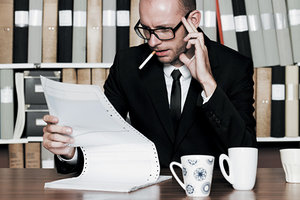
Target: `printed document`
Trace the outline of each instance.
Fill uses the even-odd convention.
[[[123,192],[129,192],[150,185],[170,179],[170,176],[160,176],[160,169],[158,157],[155,145],[142,134],[135,129],[123,119],[111,104],[98,85],[82,85],[56,82],[41,76],[41,80],[50,115],[51,114],[59,118],[59,125],[72,127],[73,131],[72,137],[76,140],[73,146],[80,147],[84,155],[84,167],[82,173],[77,177],[64,179],[51,182],[45,184],[45,188],[75,189]]]

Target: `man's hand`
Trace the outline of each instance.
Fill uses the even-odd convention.
[[[72,131],[73,130],[69,127],[63,127],[56,125],[58,122],[58,118],[55,117],[50,115],[46,115],[42,118],[47,124],[48,125],[43,128],[44,135],[43,136],[43,146],[51,152],[55,154],[60,155],[68,159],[70,159],[74,156],[75,150],[75,148],[73,147],[68,146],[68,144],[74,143],[74,139],[71,137]]]
[[[182,21],[185,27],[188,32],[188,34],[184,39],[184,41],[188,43],[186,47],[189,51],[193,46],[195,54],[194,57],[190,58],[184,53],[181,54],[179,58],[189,69],[193,78],[194,78],[199,81],[200,85],[201,84],[206,96],[208,96],[212,95],[215,90],[217,85],[216,82],[213,77],[211,70],[208,54],[207,48],[204,43],[204,38],[203,33],[199,32],[195,26],[190,19],[186,20],[183,16]]]

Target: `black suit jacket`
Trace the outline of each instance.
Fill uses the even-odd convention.
[[[256,146],[255,121],[253,115],[253,66],[251,60],[228,48],[215,42],[211,41],[205,35],[205,43],[207,47],[212,71],[214,77],[217,83],[217,87],[210,100],[204,104],[201,96],[202,88],[200,84],[193,78],[191,82],[177,131],[175,132],[172,125],[163,70],[163,64],[159,62],[156,55],[149,61],[141,71],[137,68],[151,52],[150,48],[145,44],[122,51],[117,53],[108,78],[104,85],[105,94],[118,112],[125,118],[128,112],[130,116],[131,124],[149,139],[155,143],[158,153],[161,167],[167,167],[172,160],[179,161],[182,155],[199,154],[214,155],[217,159],[220,153],[227,153],[227,149],[231,147],[244,146]]]

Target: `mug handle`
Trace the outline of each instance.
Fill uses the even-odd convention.
[[[182,165],[179,163],[174,161],[170,163],[169,167],[171,171],[171,172],[176,180],[183,189],[185,190],[185,186],[183,182],[179,179],[176,173],[173,168],[173,165],[175,165],[181,168],[182,170]]]
[[[228,156],[224,154],[221,154],[219,158],[219,165],[222,173],[225,179],[231,184],[233,184],[233,178],[231,172],[230,174],[230,170],[232,166],[231,167],[231,162]],[[229,168],[229,176],[227,173],[224,168],[224,160],[227,161]]]

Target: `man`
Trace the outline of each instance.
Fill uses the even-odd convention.
[[[226,47],[211,41],[197,28],[200,22],[201,16],[199,11],[195,10],[195,0],[140,0],[139,10],[140,14],[140,20],[135,28],[139,36],[146,39],[148,43],[117,53],[108,78],[104,87],[106,95],[117,111],[125,118],[129,111],[131,124],[148,138],[155,143],[158,153],[161,167],[167,167],[172,160],[179,160],[182,155],[195,154],[207,154],[217,156],[223,152],[227,152],[228,147],[241,146],[256,146],[255,121],[253,117],[253,69],[251,60]],[[44,128],[44,146],[53,153],[59,155],[56,159],[56,164],[58,171],[63,173],[76,171],[80,172],[83,166],[82,151],[72,148],[66,145],[74,141],[71,137],[72,129],[68,127],[61,127],[57,125],[58,119],[52,116],[45,116],[44,120],[49,124]],[[139,67],[152,51],[156,51],[156,55],[139,71]]]

